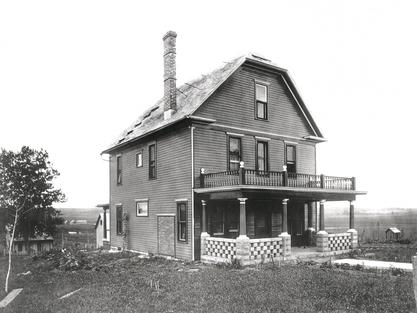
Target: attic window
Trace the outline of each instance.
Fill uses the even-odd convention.
[[[268,89],[266,85],[255,83],[255,115],[256,119],[268,120],[267,119],[268,112],[267,108],[268,94]]]

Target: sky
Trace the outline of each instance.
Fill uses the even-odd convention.
[[[94,1],[88,0],[58,1],[0,1],[0,147],[16,151],[23,145],[46,149],[54,166],[61,174],[55,184],[67,195],[67,201],[58,207],[90,207],[109,201],[108,164],[101,152],[148,107],[154,104],[163,94],[162,36],[169,30],[177,31],[177,73],[178,85],[208,72],[234,57],[251,52],[259,53],[290,72],[305,102],[328,142],[317,145],[317,172],[334,176],[356,176],[358,189],[368,191],[368,195],[358,197],[355,206],[365,208],[417,207],[416,97],[415,88],[417,68],[417,1],[411,1],[195,1]]]

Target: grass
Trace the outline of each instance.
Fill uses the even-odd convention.
[[[384,261],[397,262],[402,262],[411,263],[413,256],[417,255],[417,243],[408,244],[386,243],[374,243],[370,244],[362,244],[359,252],[355,252],[355,257]]]
[[[15,257],[15,265],[11,281],[11,288],[23,287],[24,291],[2,312],[414,312],[414,304],[411,273],[398,277],[385,274],[381,276],[370,272],[324,268],[302,264],[277,267],[269,265],[256,268],[235,269],[225,266],[211,266],[193,263],[184,263],[157,259],[143,259],[127,254],[104,254],[95,256],[97,263],[111,265],[99,271],[83,270],[71,272],[52,270],[42,261],[33,261],[27,257]],[[6,258],[0,258],[0,280],[4,282]],[[70,297],[59,301],[59,297],[79,288],[84,288]],[[16,273],[31,270],[34,274],[16,277]],[[154,286],[159,284],[159,290]]]

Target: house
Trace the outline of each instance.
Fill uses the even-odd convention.
[[[354,227],[354,199],[367,192],[357,191],[355,178],[319,175],[316,171],[316,144],[326,141],[308,110],[287,70],[279,67],[266,58],[255,54],[244,55],[231,61],[210,73],[181,86],[176,87],[176,33],[171,31],[163,37],[164,49],[164,96],[128,127],[103,153],[109,155],[110,177],[110,247],[144,252],[190,260],[217,261],[229,261],[235,258],[245,264],[291,255],[291,247],[309,245],[324,253],[350,250],[357,245],[357,233]],[[325,201],[346,201],[350,208],[350,229],[340,234],[330,234],[325,231]]]
[[[96,206],[99,207],[103,208],[103,212],[99,214],[95,225],[96,237],[96,247],[97,249],[102,248],[109,249],[110,247],[109,241],[110,237],[110,221],[109,204],[100,204]]]
[[[14,239],[14,243],[12,249],[13,249],[13,253],[17,255],[25,255],[37,253],[51,250],[53,246],[53,237],[49,236],[35,236],[37,237],[29,238],[29,242],[28,249],[25,242],[23,238],[18,238]]]
[[[401,235],[401,232],[398,228],[394,227],[389,227],[385,232],[386,236],[386,240],[393,241],[391,240],[397,241],[399,240]]]

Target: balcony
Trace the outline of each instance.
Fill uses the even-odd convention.
[[[348,191],[355,191],[356,189],[355,177],[343,177],[295,173],[289,173],[286,171],[262,171],[250,169],[247,169],[242,166],[237,171],[228,171],[213,173],[205,173],[204,169],[201,169],[200,178],[200,188],[212,188],[234,186],[250,186],[285,187],[307,189],[314,189]]]

